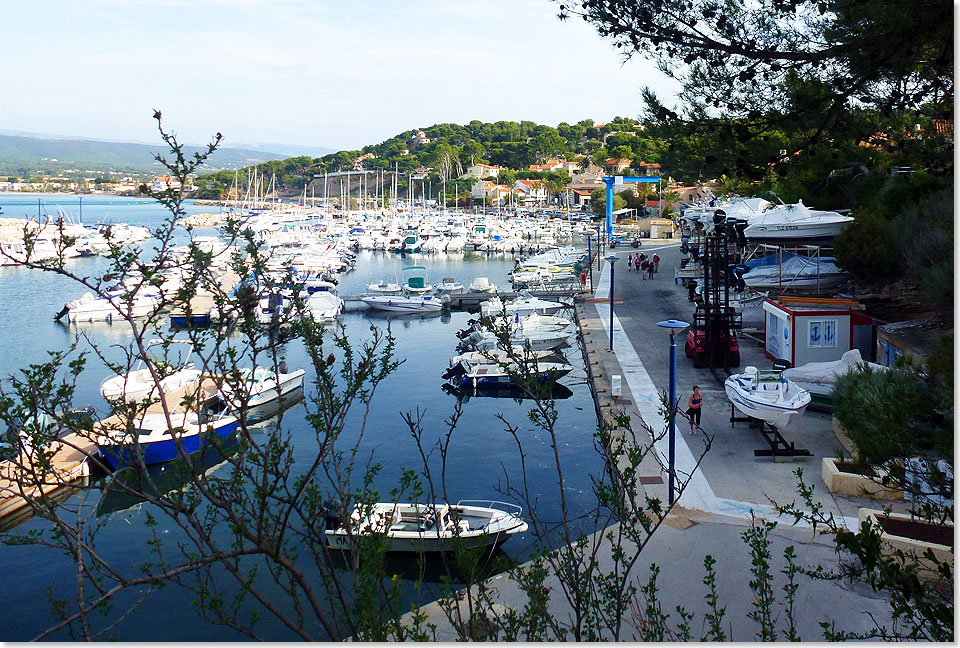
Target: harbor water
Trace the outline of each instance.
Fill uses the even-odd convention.
[[[458,397],[443,391],[441,376],[460,341],[456,334],[473,316],[463,312],[387,317],[358,312],[342,314],[341,321],[354,346],[372,337],[371,326],[389,330],[396,338],[395,357],[403,362],[377,391],[358,454],[383,465],[374,482],[385,499],[400,481],[404,470],[421,470],[423,461],[402,414],[420,411],[428,448],[445,436]],[[519,429],[531,491],[540,519],[556,522],[560,519],[558,484],[550,438],[529,421],[530,401],[473,396],[462,400],[463,414],[450,442],[446,479],[450,499],[507,499],[501,490],[520,479],[520,455],[513,437],[505,430],[499,414]],[[89,350],[91,341],[120,359],[122,350],[110,346],[130,344],[125,324],[62,324],[53,320],[65,303],[82,295],[87,289],[52,273],[5,266],[0,269],[0,381],[28,365],[45,362],[49,350],[63,350],[76,343],[78,352]],[[0,564],[4,565],[4,586],[0,592],[7,619],[0,641],[29,640],[54,622],[48,596],[70,599],[75,593],[76,569],[71,559],[54,550],[0,543]],[[571,519],[591,511],[595,505],[590,479],[603,471],[603,463],[593,444],[597,418],[578,345],[562,351],[575,370],[560,381],[573,395],[557,401],[559,450]],[[406,255],[360,251],[355,269],[340,276],[340,295],[359,295],[370,281],[399,278],[404,265],[424,265],[431,284],[450,276],[465,285],[480,275],[509,290],[508,274],[515,264],[512,255],[472,253]],[[245,638],[233,630],[203,622],[191,604],[193,595],[179,587],[157,589],[109,635],[126,641],[237,640]],[[99,553],[130,574],[137,573],[139,563],[150,560],[146,522],[150,505],[134,502],[102,502],[95,477],[86,491],[75,494],[97,511]],[[83,222],[123,222],[155,228],[168,214],[160,205],[142,200],[91,196],[82,200]],[[307,420],[314,377],[308,356],[298,340],[284,347],[288,366],[306,368],[306,403],[286,412],[281,423],[290,435],[296,457],[305,461],[316,454],[316,437]],[[109,410],[99,393],[100,382],[113,374],[93,356],[78,384],[76,405],[94,405],[101,414]],[[0,217],[37,218],[37,197],[0,196]],[[77,197],[41,197],[40,213],[78,218],[80,203]],[[521,560],[536,550],[531,532],[507,541],[502,551]],[[83,276],[93,276],[104,267],[104,260],[95,257],[70,260],[70,269]],[[257,626],[264,639],[281,641],[295,638],[267,617]],[[349,445],[357,438],[362,412],[352,410],[342,442]],[[0,538],[49,528],[50,522],[32,518]],[[179,528],[158,514],[160,535],[174,548]],[[187,205],[187,214],[208,212],[215,208]],[[65,630],[52,638],[69,640]]]

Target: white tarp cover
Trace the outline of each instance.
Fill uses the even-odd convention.
[[[859,349],[851,349],[843,354],[839,360],[824,362],[813,362],[783,371],[783,376],[791,381],[802,383],[832,385],[837,377],[844,374],[859,364],[864,362],[860,353]],[[882,365],[866,362],[873,370],[883,370],[888,369]]]

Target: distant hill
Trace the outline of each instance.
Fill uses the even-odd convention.
[[[78,171],[100,172],[111,171],[136,174],[159,173],[163,167],[151,157],[154,153],[163,151],[163,144],[152,145],[87,139],[0,134],[0,176],[29,176],[35,174],[67,174]],[[210,171],[236,169],[290,156],[290,151],[295,150],[302,155],[311,152],[318,157],[332,150],[316,147],[281,146],[285,150],[271,151],[225,147],[217,150],[210,158],[205,168]],[[199,151],[200,147],[188,146],[185,151],[189,154]]]

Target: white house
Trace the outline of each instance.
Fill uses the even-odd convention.
[[[523,193],[523,201],[530,202],[541,203],[546,202],[547,194],[543,180],[533,179],[530,180],[518,180],[513,184],[514,189]]]
[[[159,176],[154,178],[153,183],[153,191],[158,192],[165,191],[169,189],[180,189],[180,182],[172,177],[173,176]]]
[[[470,177],[479,179],[486,177],[498,177],[503,167],[477,163],[467,168],[461,177]]]

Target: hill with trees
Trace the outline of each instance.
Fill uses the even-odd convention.
[[[156,145],[74,138],[57,138],[0,134],[0,175],[7,176],[30,177],[36,175],[53,175],[88,172],[112,172],[136,174],[163,173],[165,168],[152,157],[159,149]],[[237,169],[283,157],[282,153],[240,148],[225,148],[216,151],[209,159],[208,167],[212,169]],[[189,155],[202,151],[201,147],[186,146],[184,150]]]

